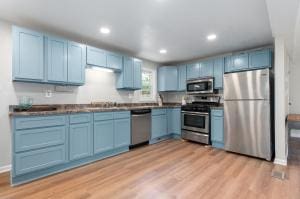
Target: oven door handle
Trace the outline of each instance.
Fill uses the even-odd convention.
[[[209,113],[203,112],[196,112],[184,111],[180,111],[183,113],[187,115],[199,115],[197,116],[206,115],[204,116],[209,115]]]

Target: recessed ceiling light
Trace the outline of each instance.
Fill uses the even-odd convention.
[[[162,49],[158,51],[162,54],[166,54],[167,52],[167,50],[166,49]]]
[[[101,33],[104,34],[109,34],[110,33],[110,29],[106,27],[101,27],[100,30]]]
[[[217,36],[215,34],[211,34],[207,36],[207,40],[211,41],[216,39]]]

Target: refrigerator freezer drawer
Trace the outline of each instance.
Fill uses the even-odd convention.
[[[266,159],[271,161],[272,153],[271,147],[270,110],[270,102],[263,100],[245,100],[241,101],[224,101],[224,110],[225,114],[224,119],[224,130],[225,146],[225,150],[239,153],[257,157]]]

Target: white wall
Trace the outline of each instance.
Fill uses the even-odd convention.
[[[275,38],[275,97],[275,158],[274,162],[277,164],[287,165],[287,158],[288,150],[287,152],[288,144],[288,129],[285,121],[287,116],[289,112],[288,108],[289,96],[289,76],[288,78],[289,70],[289,57],[287,53],[284,39],[280,38]]]
[[[14,105],[18,103],[18,98],[21,96],[29,96],[33,98],[35,104],[55,104],[78,103],[90,103],[93,101],[104,101],[127,102],[140,102],[139,91],[118,91],[115,87],[115,74],[101,71],[90,68],[86,70],[86,83],[84,86],[74,87],[72,92],[54,92],[52,98],[45,98],[45,90],[50,90],[54,91],[54,85],[48,85],[29,83],[22,83],[12,82],[12,43],[11,24],[0,20],[0,94],[1,98],[0,109],[0,124],[1,128],[0,135],[0,172],[6,165],[10,165],[11,159],[11,134],[8,114],[9,108],[8,110],[9,105]],[[149,61],[143,60],[143,67],[156,71],[157,65],[157,64]],[[154,88],[156,88],[156,72],[155,73],[155,83]],[[131,94],[132,98],[128,96]],[[156,93],[156,89],[155,89],[154,93]]]

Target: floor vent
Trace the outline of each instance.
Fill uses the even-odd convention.
[[[286,179],[286,173],[284,171],[274,170],[272,172],[272,177],[282,180]]]

